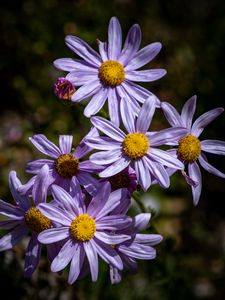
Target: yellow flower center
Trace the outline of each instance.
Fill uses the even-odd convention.
[[[55,161],[55,168],[59,175],[65,178],[70,178],[75,175],[76,175],[79,169],[79,160],[71,154],[61,154]]]
[[[82,241],[87,241],[93,238],[94,234],[96,231],[96,225],[95,220],[88,215],[87,214],[84,214],[80,215],[71,222],[70,228],[70,232],[73,237],[77,240]]]
[[[187,135],[179,140],[178,153],[179,156],[183,161],[190,162],[197,160],[200,154],[201,150],[201,144],[198,138],[190,134]]]
[[[51,228],[52,224],[51,220],[50,220],[40,212],[40,210],[36,207],[32,207],[26,211],[25,216],[25,221],[27,226],[33,231],[39,233],[43,231],[44,230]]]
[[[123,150],[125,154],[129,157],[133,159],[137,159],[143,157],[147,152],[150,146],[148,139],[144,134],[137,132],[133,133],[127,134],[123,142]]]
[[[102,82],[106,85],[109,86],[114,87],[121,84],[124,81],[125,77],[125,71],[123,67],[119,62],[113,60],[109,60],[102,63],[102,64],[99,69],[99,77]]]
[[[127,172],[121,172],[117,174],[110,177],[109,180],[110,183],[113,189],[128,188],[130,184],[130,180],[129,176]]]

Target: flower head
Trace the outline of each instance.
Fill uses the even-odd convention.
[[[192,123],[192,122],[196,107],[196,96],[192,96],[184,105],[180,115],[175,108],[171,104],[164,102],[161,106],[168,121],[173,128],[179,127],[183,127],[187,129],[187,133],[177,141],[172,141],[168,144],[178,147],[170,150],[169,151],[170,154],[182,160],[187,167],[188,171],[188,176],[184,173],[185,178],[190,185],[191,185],[194,205],[197,205],[201,194],[202,186],[202,178],[200,169],[198,163],[207,171],[219,177],[225,178],[225,174],[221,172],[211,165],[208,162],[204,152],[221,155],[225,155],[225,142],[216,140],[205,140],[201,141],[199,138],[205,127],[225,110],[222,108],[216,108],[205,113],[199,117]]]
[[[156,179],[159,184],[164,187],[169,187],[169,176],[164,166],[179,169],[183,169],[183,164],[177,159],[169,155],[166,151],[156,148],[156,146],[162,145],[173,140],[177,140],[188,131],[182,128],[171,128],[155,132],[147,132],[150,125],[155,109],[154,101],[150,98],[145,101],[137,118],[129,111],[126,99],[122,97],[121,102],[121,113],[123,124],[128,133],[123,132],[121,129],[111,122],[100,117],[92,117],[91,122],[95,127],[106,135],[106,137],[102,136],[90,137],[85,138],[85,143],[90,147],[96,149],[105,150],[91,155],[90,159],[93,163],[105,166],[105,169],[99,173],[100,177],[111,177],[121,172],[129,166],[133,166],[135,170],[138,182],[144,190],[148,189],[153,179]]]
[[[110,245],[116,245],[130,239],[130,236],[125,234],[117,234],[117,231],[129,226],[131,222],[131,218],[123,214],[110,214],[127,196],[126,191],[122,189],[111,192],[110,183],[104,183],[98,191],[98,193],[93,197],[88,205],[85,205],[83,197],[78,187],[76,195],[72,196],[60,187],[55,185],[52,186],[52,194],[57,205],[47,204],[40,205],[41,212],[47,216],[50,220],[57,222],[58,226],[44,231],[40,233],[38,238],[41,243],[50,244],[59,241],[63,244],[61,249],[52,262],[51,269],[54,273],[64,269],[70,262],[70,268],[68,282],[71,284],[76,281],[85,268],[84,263],[87,258],[93,282],[96,281],[98,276],[98,255],[107,263],[121,270],[123,266],[122,260],[118,254]]]
[[[135,24],[131,27],[126,38],[123,49],[122,48],[122,33],[120,23],[116,17],[112,17],[109,23],[108,32],[108,43],[104,42],[98,41],[99,53],[92,49],[89,45],[79,38],[74,36],[66,36],[66,43],[69,48],[83,59],[76,59],[66,58],[58,59],[53,63],[58,69],[69,72],[65,78],[81,87],[72,95],[71,100],[75,102],[80,102],[91,96],[91,100],[84,110],[84,115],[87,117],[94,115],[101,109],[107,98],[110,118],[112,122],[118,125],[120,121],[120,101],[121,97],[126,97],[130,103],[128,109],[132,112],[138,113],[140,108],[138,102],[143,103],[147,97],[151,97],[157,100],[157,106],[160,103],[156,96],[149,91],[133,82],[150,82],[163,77],[167,72],[163,69],[137,70],[148,63],[158,54],[161,49],[161,44],[157,42],[150,44],[139,50],[141,39],[141,31],[139,25]]]
[[[54,85],[54,93],[60,98],[58,99],[67,100],[71,100],[71,98],[75,91],[75,87],[74,84],[65,78],[63,77],[59,77]]]

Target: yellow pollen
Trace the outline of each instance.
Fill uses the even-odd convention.
[[[83,215],[80,215],[71,222],[70,228],[70,232],[73,237],[77,240],[82,241],[87,241],[93,238],[94,234],[96,231],[96,224],[93,218],[86,214],[81,214]]]
[[[40,210],[36,207],[32,207],[26,211],[25,216],[25,221],[27,226],[33,231],[39,233],[43,231],[44,230],[51,228],[52,224],[51,220],[50,220],[40,212]]]
[[[187,135],[179,140],[178,153],[179,157],[184,161],[187,162],[191,162],[197,160],[200,154],[201,150],[201,144],[198,138],[190,134]]]
[[[119,62],[113,60],[109,60],[102,63],[102,64],[99,69],[99,77],[102,82],[106,85],[109,86],[114,87],[121,84],[124,81],[125,77],[125,71],[123,67]]]
[[[126,173],[128,172],[121,172],[117,174],[112,176],[109,178],[109,182],[110,182],[113,189],[126,188],[128,188],[130,184],[130,179],[128,174]]]
[[[123,142],[123,150],[125,154],[129,157],[133,159],[137,159],[142,157],[147,154],[147,152],[150,146],[148,139],[144,134],[137,132],[133,133],[127,134]]]
[[[76,175],[79,169],[79,160],[71,154],[61,154],[55,161],[55,168],[59,175],[65,178],[70,178],[75,175]]]

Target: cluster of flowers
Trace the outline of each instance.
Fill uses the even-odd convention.
[[[217,108],[203,114],[191,124],[196,107],[196,96],[191,97],[184,106],[180,115],[170,103],[162,102],[152,93],[134,82],[149,82],[161,78],[167,72],[163,69],[137,70],[153,59],[161,49],[161,43],[153,43],[139,50],[141,39],[140,27],[136,24],[132,26],[127,35],[123,49],[121,27],[116,17],[112,17],[109,24],[107,43],[98,40],[99,54],[82,40],[74,36],[66,36],[66,45],[82,59],[62,58],[53,63],[58,69],[69,72],[65,77],[60,77],[55,85],[55,92],[62,100],[77,103],[89,99],[83,114],[90,119],[93,126],[77,147],[73,148],[73,137],[69,135],[59,135],[59,147],[40,133],[30,138],[31,143],[41,152],[51,159],[39,159],[28,162],[26,171],[34,175],[25,185],[21,184],[14,170],[9,173],[9,186],[16,205],[0,200],[0,228],[10,231],[0,239],[0,251],[9,250],[31,231],[31,237],[25,254],[25,276],[30,277],[38,265],[43,243],[47,248],[48,258],[53,272],[61,271],[70,264],[68,279],[70,284],[89,274],[94,282],[98,278],[98,258],[102,258],[109,266],[111,283],[120,283],[122,269],[129,269],[132,273],[138,269],[136,259],[154,259],[157,251],[152,247],[162,241],[162,235],[138,232],[149,227],[150,213],[143,212],[133,217],[128,216],[133,191],[141,188],[146,192],[152,184],[157,184],[166,189],[170,184],[170,176],[179,169],[192,190],[194,205],[198,203],[202,187],[201,173],[199,165],[209,172],[225,179],[225,175],[209,164],[204,152],[225,155],[225,142],[214,140],[199,141],[199,137],[205,127],[223,112],[223,108]],[[161,109],[171,127],[156,132],[148,130],[156,109]],[[94,115],[100,111],[107,99],[109,119]],[[83,159],[90,154],[89,160]]]

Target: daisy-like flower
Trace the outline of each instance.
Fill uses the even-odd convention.
[[[216,108],[209,111],[197,118],[193,124],[192,123],[193,118],[196,108],[196,96],[192,96],[184,105],[180,115],[175,108],[171,104],[164,102],[162,104],[162,108],[167,119],[170,125],[174,128],[182,126],[188,130],[186,134],[178,141],[171,141],[170,146],[177,146],[177,148],[168,151],[175,157],[178,157],[187,167],[190,180],[187,182],[191,185],[194,205],[197,205],[201,194],[202,186],[202,178],[200,169],[197,161],[199,162],[200,166],[210,173],[220,177],[225,178],[225,174],[221,172],[211,165],[208,162],[204,152],[220,155],[225,155],[225,142],[217,140],[206,140],[200,141],[199,138],[205,127],[210,123],[225,110],[222,108]]]
[[[158,132],[147,132],[149,127],[155,110],[154,100],[148,98],[144,103],[137,118],[128,110],[129,105],[125,98],[121,98],[121,113],[123,124],[127,132],[125,133],[113,123],[101,117],[92,117],[91,122],[97,129],[104,133],[107,137],[101,136],[85,138],[85,143],[92,148],[105,151],[95,153],[90,156],[90,160],[94,163],[107,167],[99,173],[100,177],[110,177],[122,171],[130,165],[134,167],[138,182],[144,190],[147,190],[151,184],[152,179],[156,179],[161,186],[167,188],[170,183],[168,174],[165,169],[165,166],[177,169],[184,169],[183,163],[169,154],[165,151],[155,147],[156,146],[163,145],[172,140],[177,140],[186,133],[186,129],[180,128],[171,128],[162,130]]]
[[[75,91],[75,86],[70,81],[63,77],[59,77],[54,85],[54,92],[58,97],[59,99],[66,100],[71,100],[71,98]]]
[[[40,243],[37,239],[39,233],[44,230],[52,227],[52,221],[42,214],[39,208],[40,203],[46,203],[46,192],[47,194],[46,184],[48,180],[48,166],[43,166],[34,183],[32,193],[32,199],[30,199],[26,196],[21,196],[16,189],[22,184],[17,177],[15,171],[11,171],[9,175],[9,186],[13,197],[16,203],[15,206],[0,199],[0,214],[6,217],[6,220],[0,221],[0,229],[12,230],[0,239],[0,251],[4,251],[12,248],[20,242],[23,237],[27,236],[31,230],[31,236],[30,241],[26,250],[24,271],[26,277],[30,277],[35,270],[38,264],[40,258],[42,245]],[[54,245],[47,246],[49,258],[51,258],[55,254]]]
[[[90,97],[92,97],[83,114],[87,117],[94,115],[100,110],[108,97],[108,108],[111,121],[118,125],[120,118],[119,110],[121,97],[127,96],[127,101],[129,101],[129,108],[130,112],[138,113],[140,108],[138,102],[143,103],[148,96],[157,99],[159,105],[159,100],[151,92],[133,82],[150,82],[163,77],[167,72],[163,69],[137,70],[151,61],[157,55],[161,49],[161,43],[158,42],[150,44],[139,50],[141,39],[141,31],[139,25],[135,24],[131,27],[126,38],[123,50],[122,47],[122,33],[120,23],[116,17],[112,17],[109,23],[108,32],[108,43],[104,42],[98,41],[99,51],[100,55],[85,42],[76,36],[67,36],[65,40],[68,47],[83,59],[82,60],[69,58],[58,59],[53,63],[58,69],[69,72],[65,78],[80,88],[72,95],[71,100],[75,102],[80,102]]]
[[[38,174],[43,165],[46,164],[49,166],[49,185],[53,184],[53,183],[58,185],[69,191],[72,181],[78,181],[90,194],[94,194],[98,187],[98,182],[90,173],[96,172],[96,165],[87,160],[85,161],[79,161],[90,152],[90,148],[85,145],[83,141],[73,150],[72,141],[73,143],[73,137],[69,135],[59,135],[59,147],[54,144],[50,141],[42,134],[37,134],[30,138],[30,140],[35,147],[41,152],[46,155],[52,159],[41,159],[35,160],[28,162],[26,170],[29,173],[34,174]],[[29,181],[27,185],[20,188],[20,192],[24,194],[32,185],[35,177]],[[92,129],[87,136],[95,135],[97,131],[94,129]]]
[[[70,267],[68,281],[71,284],[76,281],[81,272],[83,271],[85,258],[87,258],[91,274],[92,280],[96,282],[98,275],[98,255],[107,263],[115,267],[120,270],[124,267],[121,258],[111,245],[116,245],[126,240],[130,239],[130,235],[120,234],[116,234],[117,231],[129,226],[132,220],[131,218],[123,214],[115,215],[109,215],[113,209],[121,203],[127,196],[126,191],[122,189],[111,192],[110,183],[103,183],[101,187],[96,195],[91,199],[90,203],[86,206],[82,194],[77,190],[76,196],[72,196],[60,187],[55,185],[52,186],[52,193],[54,200],[59,206],[48,204],[42,204],[40,208],[41,212],[47,216],[51,220],[57,222],[60,226],[46,230],[40,233],[38,238],[41,243],[46,244],[50,244],[59,241],[63,244],[62,248],[52,262],[51,269],[54,273],[63,270],[70,262]]]
[[[131,234],[132,238],[120,244],[113,246],[116,251],[120,256],[122,260],[124,265],[124,269],[129,269],[130,272],[135,273],[137,272],[137,264],[136,259],[149,260],[156,258],[156,250],[152,246],[156,245],[162,241],[162,236],[158,234],[142,234],[137,232],[146,229],[149,223],[151,217],[150,213],[143,213],[139,214],[133,218],[134,221],[131,227],[123,230],[119,233],[127,234]],[[121,282],[122,275],[120,270],[113,266],[110,266],[110,275],[111,283],[114,284]]]

